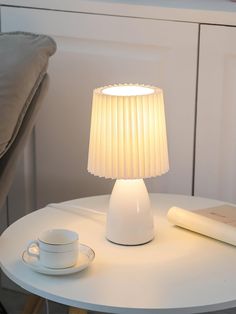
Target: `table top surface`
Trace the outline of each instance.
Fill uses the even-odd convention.
[[[223,204],[218,201],[187,196],[164,194],[150,194],[153,209],[156,232],[155,239],[147,244],[139,246],[124,246],[113,244],[105,239],[105,215],[89,212],[82,208],[91,208],[105,213],[108,207],[109,196],[101,196],[79,199],[59,204],[57,208],[47,207],[36,211],[22,218],[10,226],[0,237],[0,261],[2,269],[8,277],[28,291],[57,302],[82,308],[112,313],[176,313],[197,313],[223,309],[236,306],[236,248],[232,246],[174,226],[166,220],[167,210],[172,206],[178,206],[192,210]],[[77,273],[65,276],[49,276],[37,273],[27,267],[21,260],[21,256],[29,241],[36,238],[43,231],[52,228],[67,228],[79,232],[80,242],[90,246],[95,252],[96,256],[94,261],[87,269]]]

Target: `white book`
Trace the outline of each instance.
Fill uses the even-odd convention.
[[[225,204],[220,206],[190,211],[189,210],[177,207],[171,207],[168,212],[167,216],[169,221],[176,225],[218,240],[231,244],[236,246],[236,207]]]

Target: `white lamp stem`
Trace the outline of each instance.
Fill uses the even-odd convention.
[[[110,204],[107,216],[107,226],[106,235],[107,239],[115,243],[126,245],[135,245],[147,243],[153,239],[154,235],[154,228],[152,210],[151,212],[149,196],[143,179],[134,179],[132,180],[116,180],[110,199]]]

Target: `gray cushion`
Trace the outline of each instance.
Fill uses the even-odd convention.
[[[50,37],[43,35],[39,35],[28,33],[23,33],[18,32],[14,33],[0,33],[0,117],[0,158],[4,155],[10,147],[16,136],[23,120],[28,107],[34,95],[46,72],[48,63],[48,58],[56,51],[56,44]]]
[[[0,211],[3,204],[7,195],[13,180],[15,172],[16,164],[19,156],[22,151],[36,121],[37,114],[43,104],[45,95],[47,92],[49,79],[46,73],[42,82],[37,89],[24,117],[19,130],[14,140],[4,155],[0,159]]]

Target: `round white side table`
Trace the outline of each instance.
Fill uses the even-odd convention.
[[[177,195],[159,194],[150,194],[154,214],[156,233],[155,239],[148,244],[130,247],[117,245],[109,242],[105,239],[105,215],[85,211],[78,208],[89,208],[105,212],[108,206],[108,196],[101,196],[79,199],[59,204],[59,208],[46,207],[36,211],[22,218],[10,226],[0,237],[0,258],[1,268],[8,277],[28,291],[51,300],[68,305],[85,309],[113,313],[131,313],[135,314],[156,313],[197,313],[223,309],[236,306],[236,247],[217,241],[171,225],[166,218],[167,210],[172,206],[177,206],[193,210],[195,209],[220,205],[222,202],[200,198]],[[80,236],[80,242],[88,245],[95,251],[96,255],[95,259],[89,268],[78,273],[65,276],[49,276],[37,273],[27,267],[21,260],[22,253],[29,241],[36,238],[43,231],[51,228],[69,228],[77,231]]]

